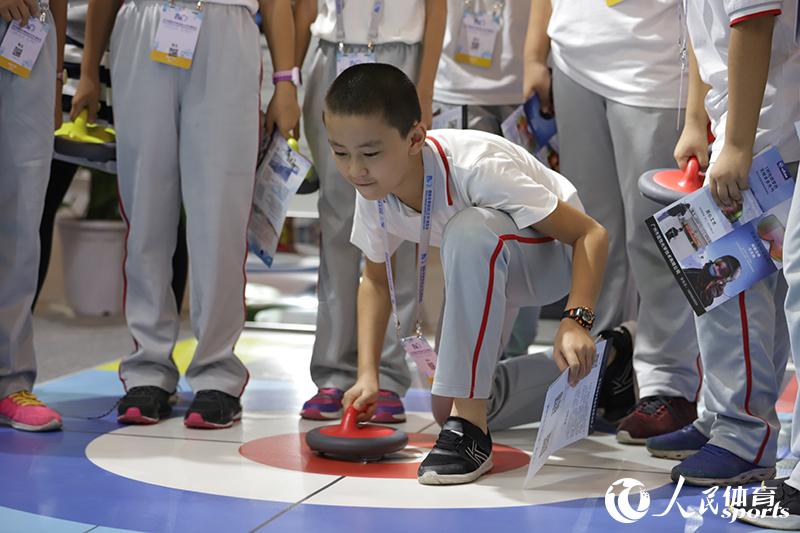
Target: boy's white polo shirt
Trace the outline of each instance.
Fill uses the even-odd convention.
[[[502,26],[496,39],[492,64],[489,69],[456,61],[455,55],[466,5],[464,0],[448,0],[447,24],[443,42],[443,47],[434,84],[434,101],[462,105],[518,105],[524,101],[523,88],[523,71],[524,45],[531,4],[530,0],[507,0],[504,5],[501,20]],[[481,12],[492,12],[495,0],[473,0],[474,9]]]
[[[552,0],[552,13],[547,31],[551,41],[551,57],[554,65],[571,79],[594,93],[623,104],[640,107],[673,108],[682,107],[678,100],[680,91],[679,0],[624,0],[611,7],[603,0]],[[687,0],[691,3],[703,4],[703,0]]]
[[[425,174],[434,176],[434,195],[431,225],[430,245],[440,247],[445,226],[451,218],[463,209],[473,206],[490,208],[505,212],[513,219],[519,229],[523,229],[542,220],[552,214],[559,199],[583,211],[576,189],[567,179],[544,165],[522,148],[501,137],[476,130],[433,130],[428,133],[425,150],[432,150],[435,168],[425,168]],[[367,200],[357,192],[351,240],[373,262],[384,263],[384,247],[376,201]],[[393,195],[388,195],[385,213],[391,256],[403,241],[419,242],[421,215],[401,202]]]
[[[425,24],[425,0],[383,0],[379,24],[378,37],[373,44],[400,42],[411,44],[421,43],[423,37]],[[343,18],[346,44],[367,45],[369,40],[368,36],[374,0],[343,0]],[[323,0],[319,5],[319,13],[310,28],[311,34],[325,41],[336,43],[338,41],[336,27],[336,0]]]
[[[728,105],[728,49],[733,25],[757,16],[776,16],[773,37],[769,72],[754,147],[754,154],[769,146],[776,146],[786,162],[800,161],[800,142],[794,129],[794,122],[800,120],[800,50],[794,42],[794,26],[797,14],[797,0],[707,0],[703,2],[687,1],[687,19],[690,38],[696,56],[701,77],[711,88],[705,99],[705,105],[716,139],[712,147],[712,161],[716,160],[723,147]]]

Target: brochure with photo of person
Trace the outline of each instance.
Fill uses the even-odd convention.
[[[550,115],[544,115],[541,111],[541,106],[538,96],[534,95],[512,112],[501,124],[502,133],[505,138],[523,147],[551,169],[558,171],[559,165],[558,145],[555,119]]]
[[[749,189],[742,192],[743,200],[741,205],[729,208],[720,208],[715,202],[708,187],[704,187],[666,207],[647,219],[646,223],[659,249],[697,316],[701,315],[746,290],[762,279],[782,268],[784,232],[795,184],[795,180],[776,148],[770,148],[757,156],[753,161],[749,175]]]

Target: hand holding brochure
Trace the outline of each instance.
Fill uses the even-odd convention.
[[[289,202],[300,186],[311,168],[311,162],[298,153],[292,150],[286,140],[277,131],[272,137],[262,160],[257,169],[251,216],[247,233],[248,248],[261,258],[268,267],[272,265],[288,209]]]
[[[542,416],[527,475],[523,488],[533,488],[535,475],[542,467],[550,455],[571,444],[588,436],[594,421],[601,378],[606,357],[607,341],[603,340],[597,343],[597,355],[594,366],[588,375],[572,388],[568,383],[569,368],[565,370],[549,387],[546,396]]]
[[[525,148],[538,159],[553,170],[558,170],[558,148],[555,119],[542,115],[540,102],[538,96],[534,95],[510,114],[500,126],[504,137]]]
[[[699,316],[751,287],[760,280],[782,268],[784,232],[795,185],[795,181],[774,147],[758,155],[753,161],[749,175],[749,190],[743,191],[743,205],[739,208],[721,209],[714,201],[708,187],[704,187],[661,210],[646,220],[647,226],[695,313]]]

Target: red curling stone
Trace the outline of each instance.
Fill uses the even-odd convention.
[[[320,454],[331,458],[354,461],[368,460],[372,461],[377,460],[386,455],[402,450],[408,444],[408,436],[403,432],[395,429],[373,424],[358,424],[357,419],[358,411],[351,405],[346,411],[340,424],[321,427],[316,428],[306,434],[306,442],[310,449]]]
[[[686,195],[698,190],[703,184],[703,178],[700,172],[698,159],[690,158],[684,171],[677,169],[659,169],[646,172],[639,178],[638,185],[641,193],[647,198],[665,206],[673,203]]]

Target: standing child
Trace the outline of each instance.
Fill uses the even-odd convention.
[[[358,381],[345,395],[344,406],[352,404],[368,418],[374,410],[380,386],[378,364],[395,291],[390,258],[404,241],[420,243],[419,293],[424,292],[424,268],[428,245],[440,247],[445,280],[445,302],[437,366],[432,391],[435,395],[454,399],[451,415],[444,423],[436,445],[419,467],[418,480],[424,484],[453,484],[473,481],[492,468],[492,440],[487,428],[487,401],[497,360],[520,306],[553,303],[569,293],[569,303],[555,340],[554,357],[560,369],[570,367],[570,381],[574,384],[589,373],[595,357],[594,343],[588,332],[594,320],[593,307],[601,283],[607,252],[607,234],[601,226],[584,214],[575,189],[565,178],[544,166],[522,148],[498,136],[470,130],[440,130],[427,138],[415,86],[399,69],[385,64],[353,66],[334,81],[326,96],[324,116],[330,146],[341,174],[358,191],[351,240],[368,257],[358,294]],[[395,326],[401,327],[395,310]]]
[[[797,12],[797,1],[737,0],[709,0],[687,3],[687,25],[691,42],[689,96],[685,128],[675,149],[675,157],[683,168],[692,155],[701,159],[708,150],[706,128],[709,118],[714,136],[706,185],[721,208],[728,209],[742,201],[741,191],[748,189],[748,175],[754,155],[772,146],[777,148],[785,162],[795,165],[800,158],[800,143],[792,125],[800,116],[800,53],[794,43],[794,28]],[[707,378],[703,391],[706,412],[695,422],[675,432],[647,440],[648,449],[656,456],[686,458],[671,471],[674,482],[682,476],[689,483],[706,486],[740,484],[774,478],[779,424],[775,407],[788,356],[788,337],[783,308],[785,286],[782,273],[776,273],[696,319],[700,351]],[[733,273],[735,266],[729,261],[724,265],[715,261],[712,270],[717,274]]]
[[[61,416],[38,400],[31,391],[36,377],[36,361],[34,349],[31,306],[36,292],[39,255],[38,229],[42,214],[53,148],[54,126],[61,123],[61,108],[60,103],[66,18],[66,0],[50,0],[49,4],[31,0],[0,0],[0,41],[12,38],[17,24],[29,25],[29,29],[39,40],[40,47],[31,46],[25,50],[33,64],[26,76],[0,67],[0,424],[28,431],[44,431],[62,428]],[[1,54],[0,64],[13,68],[15,57],[10,51]]]
[[[190,264],[192,328],[198,343],[186,376],[195,395],[183,421],[191,428],[227,428],[241,418],[241,397],[250,374],[233,352],[246,317],[243,305],[246,234],[254,183],[259,136],[261,58],[258,28],[253,17],[264,0],[219,0],[162,2],[158,0],[120,1],[90,0],[81,83],[74,100],[92,108],[99,94],[98,66],[112,28],[110,54],[117,146],[118,176],[123,213],[129,225],[125,271],[127,283],[125,314],[136,347],[123,359],[119,374],[127,392],[117,408],[120,423],[153,424],[170,414],[180,373],[171,356],[179,331],[180,320],[170,282],[181,204],[185,207]]]

